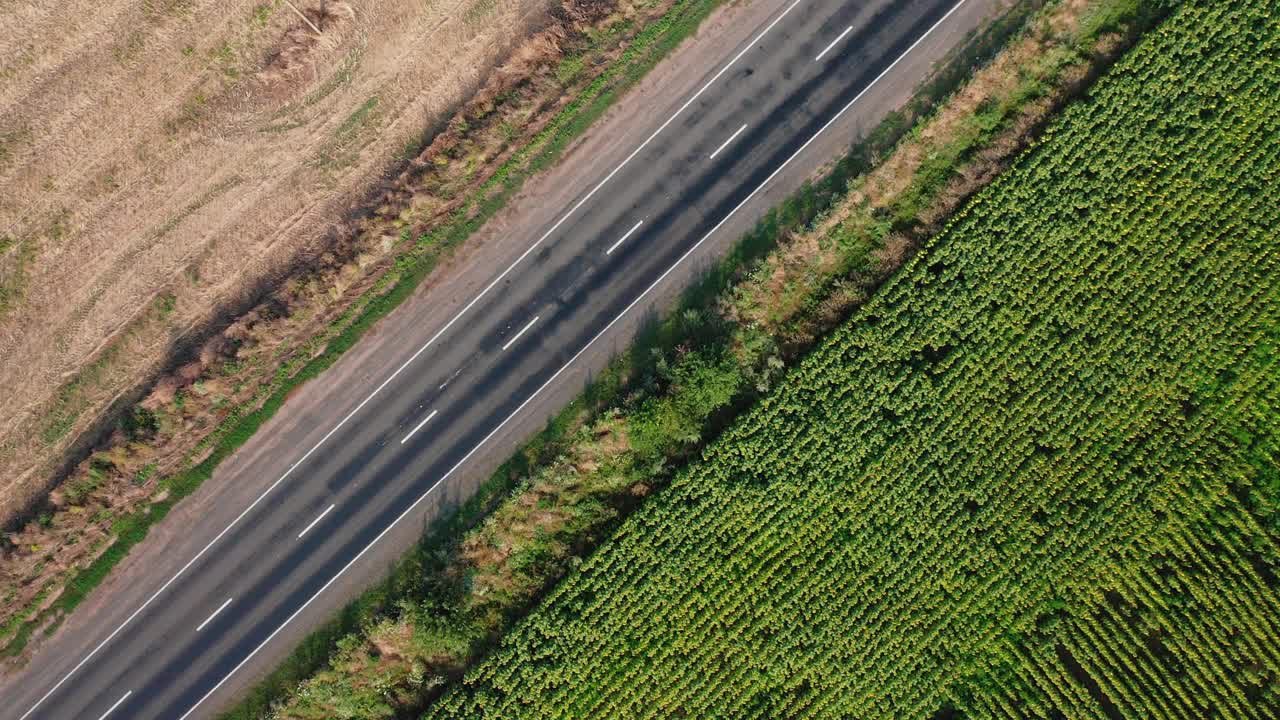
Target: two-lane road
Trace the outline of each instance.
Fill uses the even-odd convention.
[[[589,187],[551,225],[529,233],[527,249],[431,336],[403,340],[417,349],[397,370],[368,387],[368,397],[311,448],[297,448],[297,461],[284,476],[265,484],[261,495],[174,576],[157,579],[156,590],[122,625],[102,628],[70,670],[17,689],[4,705],[7,718],[184,718],[210,715],[215,703],[205,701],[432,493],[437,492],[540,394],[563,379],[581,355],[625,317],[640,311],[656,286],[930,33],[959,17],[957,0],[793,0],[770,18],[749,41],[731,49],[673,115],[649,132],[620,165]]]

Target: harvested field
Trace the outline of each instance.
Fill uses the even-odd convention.
[[[530,30],[545,23],[552,3],[542,0],[388,0],[295,2],[321,30],[319,37],[281,1],[115,0],[53,4],[19,0],[0,14],[0,385],[0,519],[5,523],[43,492],[69,446],[113,401],[161,368],[172,350],[233,309],[243,308],[291,268],[323,252],[333,233],[404,158],[415,155],[427,131],[441,124]]]

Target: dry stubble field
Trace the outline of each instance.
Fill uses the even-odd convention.
[[[0,389],[0,523],[41,493],[67,448],[112,401],[157,370],[173,346],[309,254],[323,252],[325,238],[375,189],[397,161],[414,152],[425,132],[444,120],[516,43],[545,18],[547,0],[294,0],[323,30],[318,37],[280,0],[117,0],[59,3],[17,0],[0,11]]]

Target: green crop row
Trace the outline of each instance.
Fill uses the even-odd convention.
[[[642,506],[427,714],[443,718],[893,717],[1266,718],[1280,716],[1280,325],[1280,142],[1280,24],[1271,0],[1190,0],[1121,61],[1084,101],[1073,106],[1010,171],[977,196],[930,245],[663,491]]]

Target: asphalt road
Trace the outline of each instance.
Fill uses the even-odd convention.
[[[528,249],[511,267],[494,269],[492,281],[439,331],[401,341],[419,349],[394,373],[369,385],[369,399],[348,416],[328,419],[335,429],[315,448],[296,447],[298,462],[149,600],[95,648],[91,647],[70,673],[59,670],[9,698],[2,711],[12,718],[187,718],[208,714],[207,698],[384,537],[391,527],[444,485],[535,398],[553,384],[621,317],[640,311],[650,291],[926,34],[946,23],[958,0],[797,0],[769,19],[752,41],[727,49],[719,66],[705,70],[708,81],[664,125],[652,128],[623,164],[581,195],[551,226],[529,230]]]

